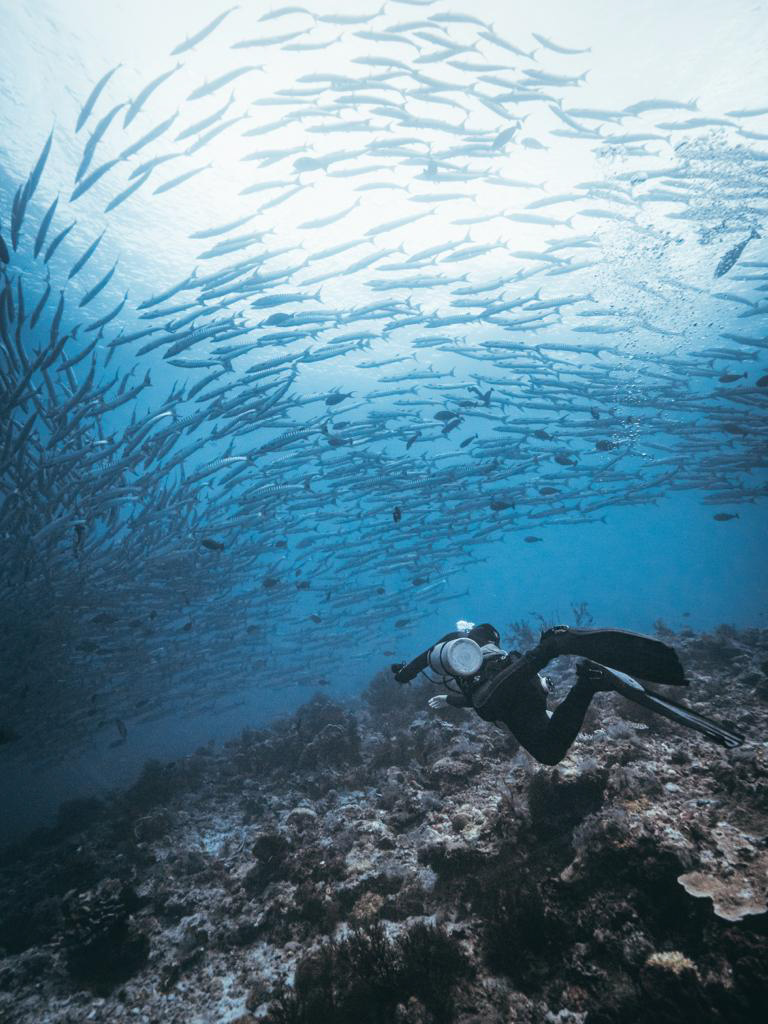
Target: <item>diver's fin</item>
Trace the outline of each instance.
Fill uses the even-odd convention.
[[[674,649],[656,638],[623,630],[609,629],[582,630],[563,627],[556,627],[544,634],[542,640],[544,644],[552,643],[556,652],[550,656],[567,655],[578,655],[644,680],[667,685],[688,685],[683,668]]]
[[[592,630],[573,629],[565,626],[557,626],[544,632],[538,645],[525,653],[494,676],[482,683],[472,694],[472,704],[480,717],[492,721],[498,720],[507,708],[509,697],[520,683],[541,670],[552,660],[562,655],[579,655],[609,668],[661,684],[674,685],[687,685],[682,666],[674,649],[655,638],[627,631],[610,629]]]
[[[745,737],[729,730],[710,719],[695,712],[665,697],[650,691],[622,686],[617,686],[617,691],[630,700],[652,711],[701,733],[711,740],[727,748],[733,748],[743,745]]]

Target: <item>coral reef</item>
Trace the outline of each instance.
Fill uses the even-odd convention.
[[[6,1024],[75,1024],[91,1020],[173,1024],[264,1021],[268,1024],[503,1024],[667,1024],[750,1024],[761,1017],[768,992],[768,631],[721,628],[711,635],[673,634],[658,624],[680,653],[691,682],[686,703],[747,733],[749,743],[729,751],[607,693],[596,696],[581,736],[554,770],[534,763],[507,732],[458,709],[427,710],[427,687],[400,688],[382,671],[354,706],[318,696],[268,729],[248,730],[220,750],[210,745],[172,764],[148,763],[135,785],[104,800],[79,800],[63,805],[55,825],[0,853],[0,1019]],[[551,673],[560,696],[570,680],[566,668]]]

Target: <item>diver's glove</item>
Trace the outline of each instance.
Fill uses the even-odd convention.
[[[400,663],[394,663],[390,665],[391,672],[394,676],[395,680],[400,683],[408,681],[400,678],[400,672],[405,668],[406,664],[404,661]]]
[[[433,710],[439,710],[449,706],[448,695],[446,694],[439,694],[431,697],[428,701],[428,706]]]
[[[601,665],[587,659],[582,659],[577,665],[576,671],[577,679],[577,685],[586,689],[590,689],[593,693],[600,692],[609,692],[615,690],[614,682],[611,672]]]

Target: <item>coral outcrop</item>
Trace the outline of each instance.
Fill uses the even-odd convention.
[[[581,735],[564,761],[554,769],[538,765],[503,731],[466,711],[426,709],[427,687],[398,688],[387,672],[378,674],[356,706],[319,696],[268,729],[248,730],[219,751],[210,745],[172,764],[149,763],[135,785],[107,800],[79,800],[63,806],[58,821],[0,856],[0,1019],[9,1024],[75,1024],[91,1020],[173,1024],[264,1021],[268,1024],[503,1024],[666,1024],[751,1024],[762,1016],[768,994],[768,631],[721,629],[708,636],[686,632],[665,637],[678,647],[691,682],[686,703],[745,732],[750,741],[736,751],[720,748],[609,693],[596,696]],[[553,675],[561,697],[570,682],[567,665]]]

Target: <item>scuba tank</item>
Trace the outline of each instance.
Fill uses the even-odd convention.
[[[491,642],[481,646],[466,636],[436,644],[428,653],[428,666],[440,677],[452,677],[461,685],[462,681],[466,683],[475,676],[482,678],[508,659],[508,653]],[[537,672],[536,677],[546,698],[552,688],[547,678]]]
[[[457,678],[467,678],[476,675],[482,666],[483,662],[483,654],[479,645],[473,640],[465,636],[438,643],[431,648],[428,655],[428,665],[437,674],[441,676],[451,676]]]

